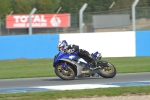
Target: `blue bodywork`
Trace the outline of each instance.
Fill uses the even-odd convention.
[[[98,51],[96,52],[91,54],[92,56],[96,58],[97,57]]]
[[[58,65],[56,64],[61,64],[63,68],[67,68],[68,64],[61,62],[62,61],[68,62],[71,63],[77,67],[75,67],[77,70],[77,76],[81,75],[82,73],[81,72],[86,66],[86,68],[89,67],[89,64],[84,60],[78,56],[77,52],[74,52],[70,54],[60,51],[58,53],[54,58],[53,67],[56,67]]]
[[[70,54],[60,51],[59,51],[57,55],[55,55],[53,64],[54,68],[58,62],[62,59],[68,59],[76,61],[81,57],[78,57],[77,52],[72,53]]]
[[[71,67],[74,67],[77,71],[77,76],[83,75],[81,74],[85,72],[81,72],[86,69],[87,73],[85,74],[89,73],[87,74],[92,73],[97,73],[97,71],[99,72],[99,70],[93,70],[92,72],[90,69],[91,64],[86,61],[80,57],[79,57],[77,52],[74,52],[70,54],[60,51],[55,55],[53,65],[53,67],[57,67],[56,66],[61,64],[64,69],[67,69],[68,65],[68,63],[72,64],[73,66]],[[95,57],[96,59],[98,52],[94,52],[96,53],[92,53],[91,56]],[[88,70],[90,71],[87,71]]]
[[[53,64],[54,68],[58,62],[62,59],[70,59],[70,60],[78,62],[79,61],[83,63],[87,66],[91,66],[88,64],[88,62],[81,60],[82,61],[79,60],[80,58],[77,53],[78,52],[74,52],[70,54],[66,53],[62,51],[59,51],[57,55],[55,55]],[[97,52],[93,53],[90,55],[96,58],[96,55],[99,53]]]

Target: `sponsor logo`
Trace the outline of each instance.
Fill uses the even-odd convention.
[[[70,27],[70,15],[68,14],[33,14],[35,15],[31,16],[31,26],[34,28],[41,28],[56,27]],[[29,26],[29,15],[7,15],[6,18],[6,28],[28,28]]]

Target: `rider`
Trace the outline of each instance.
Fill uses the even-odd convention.
[[[63,41],[59,41],[58,46],[59,51],[64,51],[65,53],[65,51],[68,46],[68,44],[66,40],[61,40]]]
[[[70,44],[69,46],[66,40],[62,40],[60,41],[59,41],[58,45],[59,51],[63,51],[67,53],[70,53],[77,52],[80,57],[86,60],[86,61],[91,63],[93,65],[91,66],[93,70],[95,68],[97,67],[97,60],[96,62],[95,58],[92,57],[89,52],[83,49],[79,49],[79,46],[74,44]]]

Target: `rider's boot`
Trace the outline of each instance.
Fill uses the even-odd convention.
[[[91,58],[90,63],[91,63],[90,68],[91,69],[93,70],[97,68],[97,62],[95,58]]]

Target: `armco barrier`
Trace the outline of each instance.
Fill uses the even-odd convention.
[[[64,34],[48,34],[32,35],[28,35],[8,36],[0,36],[0,60],[14,59],[23,58],[31,59],[46,58],[53,58],[56,53],[58,52],[57,45],[58,41],[63,39],[67,40],[69,44],[76,44],[80,46],[80,48],[88,50],[91,53],[96,51],[100,51],[101,52],[103,57],[126,57],[145,56],[150,56],[150,31],[139,31],[135,32],[131,31],[126,31],[124,32],[110,32],[90,33],[84,33]]]
[[[150,56],[150,31],[137,31],[136,34],[136,56]]]
[[[0,36],[0,60],[12,59],[25,58],[29,59],[44,58],[53,58],[54,55],[58,52],[57,45],[57,44],[59,40],[59,35],[57,34],[47,34],[49,35],[43,34],[45,35],[27,35],[11,36]]]

